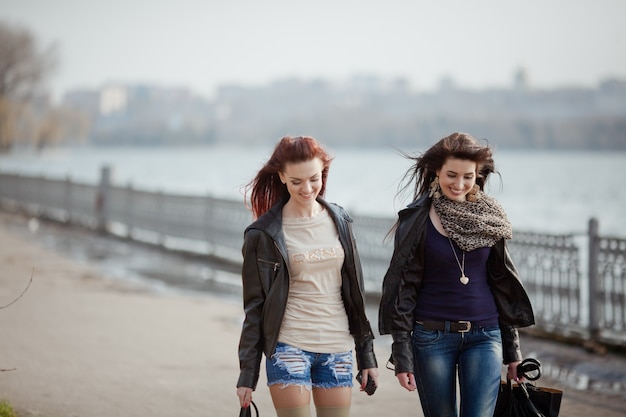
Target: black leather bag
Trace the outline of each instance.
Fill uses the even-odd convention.
[[[530,383],[512,384],[510,378],[506,382],[501,381],[494,417],[558,417],[560,410],[560,406],[563,392],[557,389],[544,387],[538,387]]]
[[[260,416],[258,409],[256,405],[253,401],[251,401],[251,405],[249,407],[245,408],[242,407],[240,411],[239,417],[252,417],[252,408],[254,408],[256,417]]]
[[[512,384],[511,380],[507,378],[507,381],[501,381],[494,417],[558,417],[563,393],[560,389],[540,387],[528,382],[524,382],[519,384]],[[518,374],[522,374],[527,379],[531,381],[536,381],[541,376],[540,363],[534,359],[530,359],[522,362],[518,368]]]
[[[545,387],[540,387],[530,384],[526,384],[527,391],[529,395],[530,400],[537,409],[537,410],[541,412],[544,417],[556,417],[559,415],[561,402],[563,393],[560,389]]]

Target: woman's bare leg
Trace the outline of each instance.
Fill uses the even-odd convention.
[[[284,386],[281,384],[274,384],[269,387],[274,406],[278,417],[310,417],[310,391],[303,386],[298,386],[294,385],[290,386]]]
[[[331,389],[315,388],[313,390],[313,397],[317,413],[317,417],[349,417],[351,405],[352,393],[352,387],[336,387]]]

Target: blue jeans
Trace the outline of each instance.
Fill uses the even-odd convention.
[[[277,347],[271,357],[266,359],[267,385],[272,385],[276,384],[305,386],[307,389],[316,388],[353,387],[352,374],[353,360],[351,351],[336,353],[316,353],[302,350],[278,341]]]
[[[502,362],[502,345],[499,327],[476,327],[465,333],[455,333],[447,331],[428,330],[422,325],[416,323],[412,337],[415,361],[415,377],[424,417],[454,417],[458,415],[456,394],[457,390],[456,377],[458,372],[460,399],[460,417],[492,417],[494,410],[501,378]]]

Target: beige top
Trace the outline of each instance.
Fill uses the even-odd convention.
[[[354,342],[349,332],[349,324],[341,293],[341,270],[344,259],[344,252],[339,241],[336,228],[327,211],[323,211],[313,217],[299,218],[283,218],[283,230],[289,258],[290,286],[285,313],[278,340],[307,351],[318,353],[334,353],[351,351]]]

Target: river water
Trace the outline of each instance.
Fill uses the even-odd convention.
[[[601,234],[626,238],[626,187],[623,180],[626,167],[626,152],[540,151],[520,151],[500,150],[496,149],[494,157],[500,176],[492,176],[486,191],[498,198],[506,210],[515,230],[554,233],[585,233],[591,216],[599,220]],[[19,150],[9,155],[0,156],[0,172],[21,173],[25,175],[41,175],[53,178],[70,178],[76,182],[97,183],[102,166],[109,165],[113,173],[113,182],[117,185],[131,185],[136,189],[157,190],[170,193],[209,195],[241,201],[241,187],[253,177],[271,153],[271,147],[246,148],[227,146],[180,147],[85,147],[54,148],[40,153],[29,150]],[[397,184],[411,163],[390,147],[373,148],[346,148],[328,149],[334,157],[327,185],[327,199],[345,207],[353,214],[370,215],[380,217],[394,217],[409,201],[396,198]]]

